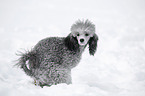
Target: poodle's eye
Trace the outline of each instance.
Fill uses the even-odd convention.
[[[80,36],[79,32],[78,34],[77,32],[77,36]]]
[[[88,32],[87,34],[86,32],[85,36],[89,36]]]

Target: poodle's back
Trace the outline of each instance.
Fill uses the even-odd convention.
[[[48,65],[51,61],[52,62],[55,64],[64,65],[64,67],[72,68],[76,66],[75,63],[75,62],[78,63],[81,57],[80,53],[79,52],[71,51],[68,49],[64,42],[65,38],[61,37],[49,37],[51,38],[47,38],[40,41],[36,45],[32,51],[36,54],[37,54],[37,56],[40,66],[44,66],[47,64],[43,65],[42,61],[45,61],[45,64],[47,61]]]

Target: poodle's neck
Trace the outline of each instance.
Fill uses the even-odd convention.
[[[87,45],[83,46],[79,46],[80,52],[81,53],[85,50],[86,46]]]

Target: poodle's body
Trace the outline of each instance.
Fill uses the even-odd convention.
[[[42,40],[37,43],[32,50],[24,54],[22,54],[21,58],[20,58],[18,63],[27,75],[31,76],[35,81],[36,84],[42,86],[48,85],[49,86],[61,83],[71,84],[72,83],[71,78],[71,69],[75,67],[79,62],[81,58],[83,52],[87,44],[89,44],[89,50],[91,55],[95,55],[94,54],[96,50],[98,37],[97,36],[94,32],[92,36],[85,38],[89,38],[89,41],[81,40],[78,43],[78,39],[80,38],[82,39],[83,37],[82,35],[78,36],[73,35],[77,33],[73,32],[66,37],[50,37]],[[82,22],[84,21],[78,21],[83,24],[90,21]],[[72,25],[72,29],[73,31],[73,27]],[[26,61],[28,61],[27,63],[26,65]],[[82,44],[80,44],[81,41]],[[86,44],[84,43],[85,41],[86,43]],[[28,68],[27,66],[28,64]]]

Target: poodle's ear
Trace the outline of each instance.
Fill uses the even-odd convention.
[[[76,37],[72,37],[74,36],[70,34],[65,38],[65,42],[64,40],[65,44],[65,46],[67,46],[69,50],[73,51],[77,51],[79,49],[79,45]]]
[[[94,55],[96,51],[97,45],[98,37],[95,33],[93,36],[93,37],[90,38],[89,43],[89,51],[90,55]]]

